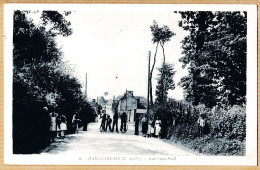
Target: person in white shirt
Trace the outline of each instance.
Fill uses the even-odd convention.
[[[161,130],[161,120],[159,120],[158,116],[155,122],[155,137],[158,137],[159,139],[159,134]]]
[[[205,121],[205,120],[203,116],[204,115],[200,115],[197,121],[198,127],[199,136],[202,137],[204,133]]]
[[[52,142],[56,141],[54,140],[57,134],[57,126],[56,121],[58,114],[54,112],[53,112],[51,113],[50,114],[50,128],[51,138],[51,142]]]

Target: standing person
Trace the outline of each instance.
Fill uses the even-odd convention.
[[[57,135],[57,126],[56,121],[58,114],[54,112],[51,112],[50,115],[50,130],[51,138],[51,142],[52,142],[56,141],[54,140]]]
[[[61,137],[64,138],[65,138],[65,136],[67,128],[67,123],[65,115],[62,114],[61,117],[61,125],[60,123]]]
[[[127,117],[126,112],[123,112],[121,116],[121,125],[120,129],[121,133],[123,129],[123,132],[126,132],[126,123]]]
[[[161,124],[161,120],[159,120],[158,116],[155,122],[155,137],[158,137],[159,139],[159,134],[161,129],[160,124]]]
[[[47,137],[46,140],[48,142],[52,141],[51,137],[50,126],[51,121],[50,120],[50,115],[48,111],[49,111],[47,107],[43,107],[42,114],[43,114],[42,117],[43,117],[42,122],[44,128],[43,129],[41,133],[44,137],[44,138]]]
[[[57,133],[57,137],[60,138],[61,136],[61,125],[60,127],[61,123],[61,116],[59,113],[56,119],[56,125]]]
[[[142,119],[141,120],[142,130],[143,136],[144,134],[144,128],[145,130],[144,124],[145,120],[145,116],[144,115]]]
[[[78,134],[78,127],[79,129],[78,125],[80,121],[80,120],[77,115],[78,114],[74,114],[72,120],[72,125],[74,130],[75,131],[73,132]]]
[[[142,132],[144,137],[146,137],[147,130],[148,126],[148,121],[147,116],[144,116],[141,121],[142,123]]]
[[[202,137],[204,133],[205,121],[203,115],[200,115],[197,121],[197,125],[200,138],[201,137]]]
[[[116,110],[115,113],[113,117],[113,123],[112,128],[112,132],[114,132],[114,128],[116,125],[116,132],[118,133],[119,132],[118,129],[118,114]]]
[[[107,131],[107,127],[109,127],[109,130],[112,131],[111,127],[112,119],[111,120],[110,115],[108,115],[107,118],[106,128],[105,131]]]
[[[105,126],[107,117],[105,112],[101,118],[102,118],[101,124],[101,128],[102,128],[101,132],[104,131],[105,131]]]
[[[151,138],[151,134],[152,124],[152,120],[150,117],[148,121],[147,135],[148,138]]]
[[[153,117],[152,121],[151,130],[151,136],[154,137],[155,135],[155,121]]]
[[[135,117],[135,135],[139,135],[139,114],[136,114]]]

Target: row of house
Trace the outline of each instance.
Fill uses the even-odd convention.
[[[134,96],[133,91],[130,91],[126,90],[126,92],[122,95],[115,97],[112,99],[108,100],[104,100],[104,98],[103,97],[99,97],[97,102],[102,108],[102,112],[107,114],[111,116],[109,117],[113,117],[115,109],[120,115],[124,112],[126,112],[128,122],[132,122],[133,123],[137,114],[145,114],[147,109],[147,103],[146,98],[145,98],[142,96]]]
[[[116,98],[116,102],[118,102],[118,105],[117,110],[119,114],[123,114],[121,113],[126,112],[127,116],[128,123],[129,122],[134,122],[135,118],[135,117],[137,114],[141,114],[146,113],[147,103],[145,98],[141,96],[134,96],[133,91],[129,91],[127,89],[123,96],[119,96]]]

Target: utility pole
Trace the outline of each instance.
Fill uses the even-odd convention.
[[[126,91],[125,95],[126,99],[126,106],[125,104],[126,108],[125,107],[126,112],[125,110],[127,116],[127,120],[128,120],[128,116],[127,107],[127,88]]]
[[[126,106],[125,104],[126,108],[125,109],[127,113],[127,88],[126,90],[125,96],[126,98]]]
[[[148,81],[147,96],[147,116],[149,113],[149,109],[150,105],[149,100],[150,84],[150,61],[151,51],[148,51]]]

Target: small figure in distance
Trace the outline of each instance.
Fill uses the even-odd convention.
[[[99,131],[103,132],[101,131],[105,131],[105,126],[107,117],[106,113],[103,113],[103,116],[101,117],[102,119],[101,124],[100,128],[101,126],[101,130]]]
[[[106,128],[105,131],[107,131],[107,127],[109,127],[109,130],[112,131],[111,127],[112,119],[111,120],[110,115],[108,115],[107,118]]]
[[[198,120],[197,121],[197,125],[198,129],[199,137],[202,137],[204,133],[205,122],[204,115],[202,114],[200,114]]]
[[[113,117],[113,123],[112,128],[112,132],[114,132],[114,128],[116,125],[116,132],[118,133],[119,132],[118,129],[118,113],[116,110],[115,113]]]
[[[121,126],[120,131],[122,132],[126,132],[126,123],[127,117],[126,112],[123,112],[121,116]]]

